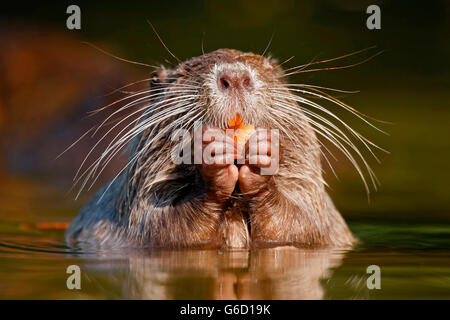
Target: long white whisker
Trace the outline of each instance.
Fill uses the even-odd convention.
[[[284,121],[288,122],[291,126],[296,126],[297,124],[291,120],[292,113],[286,113],[283,111],[279,109],[274,109],[269,106],[269,112],[271,112],[275,116],[280,114],[284,115]],[[338,177],[331,163],[325,153],[320,149],[320,151],[335,177],[338,178]],[[328,147],[319,140],[318,139],[319,144],[332,156],[335,161],[337,160],[333,153],[330,151]],[[278,128],[279,128],[286,134],[284,131],[284,127],[279,124],[275,119],[275,123]],[[313,130],[315,129],[307,122],[306,125]],[[307,121],[308,121],[308,117],[301,117]],[[295,114],[294,116],[300,116],[296,114]],[[293,140],[290,137],[291,141]]]
[[[124,170],[129,167],[131,163],[132,163],[150,146],[155,139],[160,138],[158,137],[159,133],[158,135],[152,138],[150,142],[147,142],[146,146],[144,146],[144,148],[138,152],[136,154],[127,164],[127,165],[122,168],[112,180],[107,187],[101,196],[98,201],[100,201],[116,179],[117,179]],[[163,131],[165,130],[164,128]]]
[[[163,103],[166,103],[175,100],[190,97],[195,97],[195,95],[186,95],[184,96],[183,96],[172,98],[162,101],[160,101],[154,104],[149,106],[145,106],[133,112],[125,117],[117,123],[104,134],[91,149],[84,159],[82,163],[76,173],[74,179],[75,181],[77,178],[79,173],[90,155],[99,144],[112,130],[118,126],[124,121],[136,114],[148,108],[152,111],[168,106]],[[128,127],[129,126],[127,126],[119,132],[119,134],[123,132],[124,129]],[[161,106],[155,109],[154,107],[158,106],[159,105]]]
[[[380,162],[370,147],[366,143],[366,141],[375,147],[387,153],[387,151],[376,145],[353,129],[345,122],[338,117],[333,113],[325,108],[307,99],[301,97],[288,95],[276,94],[275,92],[275,96],[282,98],[296,101],[310,106],[316,108],[329,115],[340,122],[350,132],[358,139],[359,139],[370,152],[375,159]]]
[[[110,156],[111,158],[121,149],[123,145],[129,141],[135,136],[136,136],[141,132],[146,129],[143,125],[139,124],[141,126],[133,128],[131,132],[127,133],[125,137],[123,137],[114,143],[114,141],[122,133],[120,133],[111,141],[109,145],[99,158],[81,175],[77,178],[76,185],[80,179],[91,169],[91,173],[88,177],[93,174],[98,166],[107,154],[115,150]],[[164,110],[159,112],[153,116],[148,118],[145,122],[151,124],[161,120],[156,118],[162,114],[166,114],[167,110]],[[178,105],[171,106],[171,110],[177,110],[176,114],[186,111],[185,109],[181,109]],[[177,100],[175,103],[179,103]],[[122,131],[126,129],[125,127]]]
[[[377,180],[373,172],[373,171],[367,163],[364,158],[354,144],[344,135],[346,137],[343,137],[313,120],[305,115],[298,112],[296,115],[299,116],[303,116],[307,118],[307,121],[321,130],[314,130],[319,134],[328,140],[346,155],[347,157],[352,163],[357,170],[361,177],[365,186],[367,192],[369,195],[369,189],[367,185],[363,174],[359,166],[356,161],[351,154],[344,145],[335,138],[341,139],[345,143],[357,153],[364,163],[366,168],[368,171],[372,181],[375,189],[378,188],[376,184]],[[275,103],[280,107],[284,108],[288,107],[285,104],[278,102]]]
[[[332,135],[326,130],[323,132],[320,130],[313,128],[314,131],[321,136],[327,140],[340,150],[349,160],[355,168],[360,176],[366,190],[367,194],[370,194],[370,190],[366,182],[366,180],[362,171],[354,158],[344,145],[342,145],[342,143],[335,139],[336,138]]]
[[[290,88],[286,88],[290,91],[297,92],[310,95],[315,96],[333,103],[337,105],[350,112],[370,126],[376,130],[384,134],[389,135],[389,134],[382,130],[377,127],[353,110],[349,109],[343,104],[330,98],[320,94],[313,92],[305,90]],[[273,87],[275,88],[270,88],[273,89],[285,89],[285,87]],[[295,97],[300,98],[299,96],[293,95]]]
[[[90,128],[68,147],[55,158],[56,159],[60,158],[61,156],[71,149],[79,142],[89,133],[95,129],[94,134],[90,137],[93,137],[97,132],[100,128],[102,126],[103,126],[112,115],[105,120],[99,125],[95,125]],[[120,109],[116,111],[113,115],[118,113],[119,112],[124,110],[128,107],[130,107],[136,104],[136,100],[135,102],[130,103],[126,106],[121,107]],[[105,107],[108,107],[112,105],[125,100],[133,97],[138,95],[132,95],[121,99],[120,99],[114,102],[114,103],[107,106]],[[167,88],[157,88],[159,89],[147,90],[143,93],[153,92],[154,91],[167,90]],[[153,97],[153,95],[149,95],[151,96],[147,96],[148,98]],[[198,89],[198,87],[196,87],[190,86],[193,88]],[[196,92],[196,90],[192,89],[192,92]],[[172,91],[170,92],[172,93],[176,93],[178,92]]]
[[[81,140],[90,132],[96,127],[94,126],[89,129],[81,136],[74,142],[61,153],[55,158],[55,160],[59,158],[69,150],[72,148]]]
[[[342,93],[346,93],[351,94],[358,93],[361,91],[357,90],[351,90],[353,91],[339,89],[321,86],[305,84],[285,84],[285,87],[307,87],[321,89],[337,92]]]
[[[163,91],[161,92],[160,92],[139,98],[123,106],[119,109],[114,112],[110,115],[101,123],[93,134],[92,137],[96,134],[101,127],[111,118],[115,115],[128,108],[134,106],[143,101],[149,100],[153,100],[155,97],[167,95],[168,93],[167,91]],[[197,90],[191,89],[187,90],[178,90],[170,92],[171,93],[193,93],[197,92]],[[146,91],[141,94],[147,93],[151,92],[150,91]],[[136,96],[138,95],[134,95],[132,96]]]
[[[138,131],[137,129],[135,133],[127,139],[122,141],[118,141],[118,145],[117,146],[112,148],[112,149],[116,148],[116,151],[108,156],[106,164],[110,161],[121,148],[123,146],[129,141],[135,137],[142,132],[148,129],[155,124],[165,119],[166,118],[179,114],[178,109],[177,112],[173,112],[169,115],[165,115],[164,118],[160,119],[155,119],[149,124],[145,124],[145,126],[140,126]],[[192,110],[188,112],[187,113],[187,114],[182,117],[180,117],[177,121],[181,119],[182,118],[189,116],[196,113]],[[173,127],[176,122],[175,120],[175,122],[170,124],[166,128],[168,132],[171,127]],[[180,108],[180,111],[187,111],[190,106],[189,104],[187,107]],[[150,141],[153,142],[153,140]]]

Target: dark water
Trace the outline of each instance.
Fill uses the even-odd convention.
[[[448,93],[449,65],[449,2],[441,0],[406,6],[397,1],[381,1],[383,30],[367,31],[364,20],[367,4],[363,1],[268,2],[264,5],[246,1],[200,2],[173,1],[168,5],[164,2],[121,3],[116,6],[83,3],[82,12],[89,12],[90,27],[63,34],[66,4],[42,3],[34,10],[1,7],[2,35],[8,35],[0,53],[0,65],[9,67],[0,77],[0,133],[0,298],[51,299],[152,298],[283,299],[450,299],[450,196],[448,163],[450,154]],[[75,140],[87,125],[84,112],[98,106],[93,96],[102,96],[117,87],[112,80],[129,82],[141,79],[137,69],[128,69],[84,53],[81,42],[87,41],[124,58],[151,64],[170,64],[170,56],[146,23],[151,20],[171,51],[182,59],[200,54],[203,44],[206,51],[227,47],[262,53],[272,35],[269,52],[280,61],[296,56],[282,66],[286,69],[309,62],[314,56],[319,60],[332,58],[376,45],[384,53],[356,68],[300,74],[289,79],[290,83],[304,83],[361,92],[357,94],[339,94],[338,98],[368,115],[394,124],[390,125],[376,124],[391,135],[381,135],[350,118],[350,125],[392,154],[379,156],[383,164],[374,168],[383,184],[369,208],[360,181],[353,169],[342,161],[336,162],[340,186],[334,189],[333,199],[342,211],[353,212],[357,217],[384,216],[384,220],[349,220],[350,227],[362,242],[351,251],[307,250],[295,248],[281,248],[246,251],[184,250],[172,251],[84,252],[68,249],[63,240],[63,231],[43,230],[34,226],[36,222],[69,221],[89,196],[75,204],[46,190],[60,187],[64,194],[73,181],[58,184],[46,182],[30,186],[30,182],[2,177],[2,160],[22,174],[32,174],[33,169],[56,176],[73,175],[88,151],[77,150],[56,162],[54,158]],[[67,290],[67,266],[76,264],[81,268],[81,290]],[[369,290],[366,284],[370,264],[381,268],[381,290]],[[358,55],[325,66],[338,67],[362,61],[368,56]],[[399,212],[426,219],[421,221],[391,219]],[[148,70],[144,68],[142,78],[148,78]],[[83,119],[79,127],[71,122]],[[337,116],[346,116],[336,109]],[[447,222],[435,222],[441,218]]]
[[[0,221],[0,298],[49,299],[102,299],[106,298],[131,299],[450,299],[450,224],[360,220],[349,222],[350,228],[362,241],[355,249],[348,251],[324,250],[307,250],[289,247],[267,249],[222,251],[214,250],[154,250],[118,252],[84,252],[71,250],[63,242],[63,231],[41,230],[22,223]],[[66,284],[67,276],[66,267],[74,264],[81,267],[81,290],[68,290]],[[379,265],[381,272],[381,289],[368,290],[366,282],[369,275],[366,270],[369,265]]]

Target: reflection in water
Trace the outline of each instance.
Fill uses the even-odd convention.
[[[93,264],[82,267],[91,277],[95,276],[95,270],[102,270],[109,269],[123,275],[119,277],[110,277],[108,281],[121,282],[111,285],[122,286],[121,298],[142,299],[323,299],[324,291],[319,280],[327,278],[331,275],[330,269],[340,265],[344,254],[340,252],[328,250],[309,250],[290,247],[279,247],[270,249],[221,251],[209,250],[180,250],[176,251],[160,250],[144,253],[131,254],[127,258],[114,261],[106,257],[108,261]]]
[[[23,222],[8,222],[0,220],[0,299],[448,299],[450,291],[450,225],[445,223],[429,224],[424,223],[396,224],[391,221],[369,221],[351,222],[350,227],[361,240],[360,244],[351,251],[310,250],[287,247],[264,249],[227,251],[207,250],[127,250],[102,252],[70,249],[63,243],[63,230],[42,230],[39,223]],[[67,290],[67,266],[75,264],[81,267],[81,290]],[[381,290],[369,290],[366,285],[368,265],[380,265],[381,271]]]

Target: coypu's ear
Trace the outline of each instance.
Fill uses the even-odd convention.
[[[160,67],[155,70],[152,74],[150,78],[150,88],[152,88],[160,86],[165,83],[170,83],[174,82],[173,73],[173,71],[164,67]]]

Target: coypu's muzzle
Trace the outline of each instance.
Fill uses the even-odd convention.
[[[256,110],[260,104],[258,100],[258,80],[255,71],[249,66],[240,62],[233,63],[223,63],[215,65],[211,73],[209,85],[210,90],[210,96],[212,108],[210,110],[214,119],[219,120],[217,124],[221,127],[226,128],[229,121],[238,114],[241,114],[244,124],[252,124],[257,117]]]
[[[241,95],[245,93],[251,93],[253,90],[253,81],[251,78],[251,76],[247,70],[240,70],[236,71],[232,69],[225,69],[222,73],[218,75],[218,87],[220,91],[224,94],[229,94],[227,95],[234,94]]]

